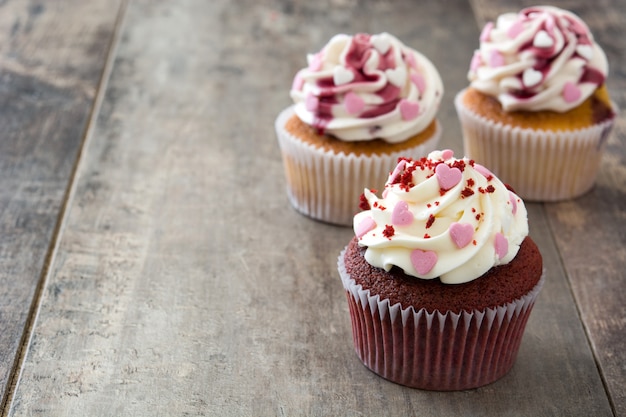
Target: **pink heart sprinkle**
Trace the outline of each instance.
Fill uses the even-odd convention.
[[[419,103],[411,101],[404,99],[402,99],[399,104],[399,109],[403,120],[410,120],[414,119],[418,116],[419,112]]]
[[[317,110],[319,106],[319,99],[315,96],[311,94],[310,94],[306,97],[305,106],[308,111],[309,111],[313,112]]]
[[[477,51],[476,51],[473,56],[470,65],[470,70],[475,72],[479,67],[483,64],[481,54]]]
[[[394,169],[389,178],[391,183],[392,182],[396,182],[395,181],[397,177],[404,169],[406,165],[406,161],[405,160],[401,160]]]
[[[309,63],[308,69],[313,72],[317,72],[318,71],[322,68],[323,62],[321,52],[316,54],[315,54],[311,60],[310,65]]]
[[[494,22],[488,22],[483,28],[480,35],[479,39],[481,42],[485,42],[489,40],[491,32],[494,26]]]
[[[517,196],[513,193],[509,191],[509,197],[512,207],[512,213],[515,215],[517,211]]]
[[[407,58],[406,60],[410,67],[416,70],[417,68],[417,63],[415,57],[413,53],[408,53]]]
[[[490,67],[494,68],[502,66],[505,64],[504,56],[498,51],[497,50],[493,50],[490,55],[489,58],[489,63]]]
[[[296,75],[293,81],[292,86],[292,90],[300,91],[303,87],[305,82],[303,78],[299,75]]]
[[[449,149],[446,149],[442,151],[442,158],[443,160],[447,160],[453,157],[454,153],[453,151]]]
[[[488,169],[481,165],[476,163],[475,165],[474,163],[474,169],[484,176],[487,180],[491,180],[493,177],[493,175]]]
[[[562,93],[564,100],[568,103],[572,103],[577,101],[581,96],[581,90],[572,82],[568,81],[564,86]]]
[[[410,78],[413,83],[417,88],[420,94],[424,94],[423,93],[425,89],[426,85],[423,75],[414,73],[410,75]]]
[[[447,165],[443,163],[440,164],[435,167],[435,173],[441,189],[448,190],[452,188],[460,182],[462,177],[462,173],[459,169],[455,167],[451,168]]]
[[[344,105],[348,113],[353,115],[360,113],[364,109],[365,105],[364,100],[358,95],[353,92],[350,92],[345,95],[344,101]]]
[[[369,217],[365,217],[357,226],[355,230],[356,237],[360,239],[363,236],[367,233],[372,230],[376,227],[376,223],[373,218]]]
[[[414,220],[414,216],[409,210],[408,204],[404,201],[399,201],[396,205],[393,210],[392,214],[391,219],[393,225],[402,226],[407,226],[411,224]]]
[[[508,241],[506,237],[500,233],[496,233],[495,238],[495,250],[496,254],[498,257],[498,259],[502,259],[508,252]]]
[[[515,39],[523,30],[524,29],[521,21],[517,20],[510,26],[507,32],[508,37],[512,39]]]
[[[424,251],[416,249],[411,252],[410,257],[411,262],[417,273],[421,275],[425,275],[429,273],[434,267],[436,263],[438,258],[436,253],[432,251]]]
[[[472,241],[474,234],[474,229],[472,225],[468,223],[455,223],[450,224],[450,235],[453,241],[458,248],[462,248],[468,245]]]

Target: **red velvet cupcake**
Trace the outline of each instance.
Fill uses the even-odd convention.
[[[474,388],[493,382],[505,375],[513,365],[519,348],[527,320],[543,282],[541,254],[528,234],[527,214],[523,202],[488,170],[468,159],[454,159],[451,151],[439,151],[419,160],[402,159],[387,181],[382,199],[367,189],[362,198],[362,210],[354,219],[355,236],[339,256],[338,267],[349,305],[356,353],[368,368],[390,381],[416,388],[432,390],[458,390]]]

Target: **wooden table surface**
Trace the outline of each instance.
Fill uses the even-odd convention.
[[[621,111],[594,190],[577,200],[548,204],[528,204],[531,234],[540,247],[546,267],[546,283],[534,309],[514,369],[500,381],[480,389],[448,393],[419,391],[387,382],[364,368],[353,351],[347,304],[336,269],[336,258],[353,231],[320,223],[297,214],[288,203],[280,154],[272,125],[277,113],[290,104],[288,90],[295,72],[305,65],[305,53],[318,51],[333,34],[388,31],[431,58],[440,71],[446,89],[439,116],[444,128],[441,146],[462,154],[460,128],[453,105],[454,94],[467,85],[466,73],[482,25],[504,11],[516,11],[532,2],[505,0],[380,1],[370,0],[280,1],[180,0],[63,0],[45,1],[7,0],[0,2],[0,385],[3,415],[16,416],[571,416],[626,416],[626,119]],[[626,110],[626,4],[621,0],[565,0],[552,3],[576,11],[589,25],[612,65],[608,83],[614,102]]]

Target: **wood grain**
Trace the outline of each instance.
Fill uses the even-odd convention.
[[[440,69],[447,89],[439,116],[445,128],[442,146],[462,153],[460,131],[452,103],[453,95],[466,84],[465,73],[479,32],[466,2],[422,2],[418,11],[413,1],[256,2],[248,6],[226,1],[142,1],[130,3],[116,60],[94,134],[88,143],[49,281],[44,289],[39,315],[9,413],[13,416],[186,415],[253,416],[339,415],[350,416],[518,416],[612,416],[610,405],[579,316],[543,205],[529,205],[531,232],[545,257],[547,280],[530,320],[515,368],[500,382],[474,391],[447,393],[418,391],[390,383],[369,372],[354,355],[347,306],[335,265],[338,253],[351,237],[351,230],[314,222],[293,211],[287,200],[280,156],[273,130],[274,117],[289,104],[288,90],[294,73],[305,64],[305,54],[319,49],[334,33],[390,31],[431,58]]]
[[[607,82],[613,100],[620,109],[612,135],[609,139],[600,172],[594,189],[586,195],[573,201],[546,205],[549,226],[553,233],[588,336],[607,388],[615,415],[621,416],[626,415],[626,331],[626,257],[626,122],[625,114],[626,100],[626,45],[621,34],[626,23],[626,3],[616,0],[606,0],[590,2],[568,0],[552,4],[574,11],[584,19],[597,41],[607,54],[610,70]],[[531,6],[531,2],[476,0],[472,2],[480,23],[491,20],[500,12],[516,10],[522,4]]]
[[[107,55],[112,27],[115,20],[117,3],[106,1],[85,3],[80,1],[49,2],[38,4],[22,1],[5,1],[0,3],[0,175],[0,330],[0,394],[5,402],[8,384],[23,347],[25,327],[29,326],[40,281],[45,273],[57,223],[79,151],[104,62]]]

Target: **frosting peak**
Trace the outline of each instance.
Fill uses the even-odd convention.
[[[468,75],[472,87],[486,94],[496,97],[507,111],[520,110],[565,112],[579,105],[591,95],[605,81],[608,71],[608,64],[603,50],[599,47],[585,23],[573,13],[553,6],[538,6],[524,9],[517,14],[509,13],[499,16],[496,22],[487,22],[480,36],[480,48],[474,53]]]
[[[361,33],[353,36],[342,34],[334,36],[318,53],[308,55],[308,67],[300,70],[295,77],[290,94],[295,104],[295,112],[301,120],[322,132],[326,132],[344,141],[357,141],[379,139],[392,143],[404,141],[428,127],[435,117],[443,92],[442,80],[433,64],[422,54],[407,47],[396,38],[388,33],[373,35]]]
[[[523,239],[528,235],[527,212],[521,199],[511,191],[487,169],[466,158],[455,159],[451,150],[431,152],[427,158],[416,160],[402,158],[389,177],[381,198],[377,198],[374,191],[366,189],[361,200],[362,211],[354,217],[354,230],[361,246],[366,246],[365,258],[371,265],[389,270],[394,266],[401,267],[407,274],[424,279],[440,278],[443,283],[450,284],[462,283],[478,278],[494,266],[510,262],[515,256]]]

